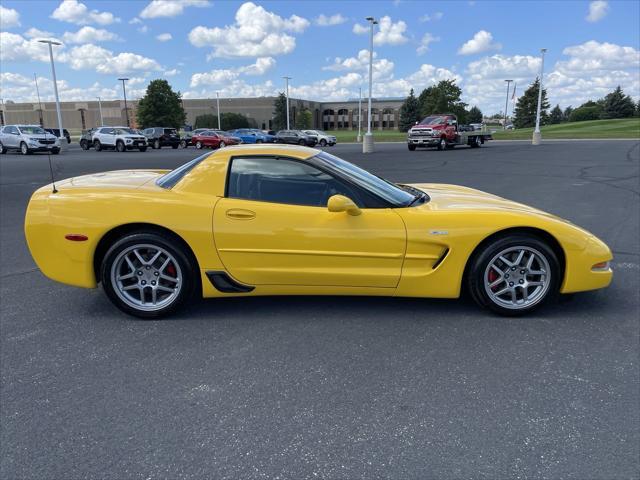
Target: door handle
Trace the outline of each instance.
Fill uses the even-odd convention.
[[[256,217],[256,213],[252,211],[244,209],[231,209],[226,211],[226,216],[231,219],[242,220],[250,220]]]

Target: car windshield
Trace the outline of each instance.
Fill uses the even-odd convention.
[[[159,186],[167,189],[171,189],[174,186],[188,173],[194,168],[202,161],[210,155],[210,153],[206,153],[192,160],[173,170],[160,177],[155,183]]]
[[[122,129],[118,129],[125,134],[138,134],[139,132],[137,130],[129,128],[120,128]]]
[[[43,128],[36,126],[23,126],[19,127],[21,132],[24,134],[46,134],[45,130]]]
[[[441,116],[429,116],[425,118],[420,122],[420,125],[440,125],[445,123],[445,117]]]
[[[326,152],[321,152],[313,158],[322,165],[339,174],[348,178],[359,186],[385,200],[394,206],[399,207],[405,207],[411,205],[416,198],[416,195],[412,194],[396,185],[350,163]]]

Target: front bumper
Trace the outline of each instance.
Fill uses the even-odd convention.
[[[53,144],[49,145],[40,145],[42,144],[34,145],[29,145],[28,143],[28,149],[33,152],[45,152],[57,150],[60,150],[60,145]]]
[[[601,262],[610,262],[613,258],[612,253],[605,243],[594,236],[590,236],[586,246],[583,250],[567,252],[566,267],[564,278],[560,291],[562,293],[571,293],[599,289],[609,286],[613,277],[613,272],[611,268],[593,270],[593,266]]]
[[[437,137],[408,137],[407,142],[412,145],[423,146],[437,146],[441,138]]]

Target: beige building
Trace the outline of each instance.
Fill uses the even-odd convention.
[[[358,130],[358,100],[350,100],[339,102],[320,102],[291,98],[290,103],[290,122],[293,129],[298,112],[306,108],[312,112],[313,128],[328,130]],[[14,103],[9,101],[0,105],[0,124],[40,124],[52,128],[57,128],[58,124],[55,102],[31,103]],[[275,97],[259,97],[257,98],[220,98],[220,111],[244,114],[256,128],[272,129]],[[61,102],[61,110],[63,127],[72,130],[80,130],[101,125],[99,101],[95,101]],[[398,129],[400,105],[404,102],[402,98],[372,99],[372,128],[376,130]],[[186,124],[193,125],[197,116],[205,114],[216,114],[216,99],[184,99],[183,104],[187,117]],[[101,101],[102,118],[104,125],[127,125],[124,101],[120,100]],[[137,104],[137,100],[127,100],[127,107],[131,126],[137,126],[135,122]],[[361,127],[364,132],[367,127],[367,101],[363,98],[362,103],[363,115]]]

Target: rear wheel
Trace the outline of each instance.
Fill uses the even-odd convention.
[[[101,265],[101,279],[105,292],[111,301],[120,309],[129,314],[148,319],[166,315],[175,310],[191,296],[197,283],[197,268],[180,245],[170,237],[154,233],[132,233],[118,240],[107,252]]]
[[[302,140],[299,140],[298,144],[304,146],[305,144],[305,140],[301,139]]]
[[[187,148],[188,145],[187,144],[186,140],[181,140],[180,142],[180,146],[183,148]]]
[[[159,140],[155,140],[153,144],[153,148],[156,149],[160,149],[161,147],[160,141]]]
[[[321,147],[325,147],[327,144],[327,143],[325,139],[321,139],[319,143]]]
[[[544,241],[532,236],[517,234],[500,238],[489,244],[472,259],[467,275],[467,287],[472,297],[477,304],[502,315],[511,316],[521,315],[533,311],[557,295],[561,279],[561,268],[556,254]]]
[[[94,147],[96,151],[100,151],[102,150],[102,146],[100,141],[96,139],[94,142]]]
[[[226,145],[224,141],[221,141],[219,144],[219,148],[224,148]]]
[[[89,146],[87,140],[84,140],[84,139],[80,141],[80,145],[83,151],[84,150],[88,150],[89,148]]]
[[[0,141],[0,154],[5,154],[7,151],[6,147],[4,147],[4,146]]]
[[[119,139],[116,143],[116,150],[121,153],[126,151],[126,148],[124,142],[120,140]]]
[[[260,144],[264,142],[260,139],[257,139],[255,143]]]

